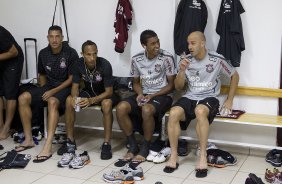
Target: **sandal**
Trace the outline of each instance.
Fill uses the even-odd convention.
[[[207,176],[207,173],[208,169],[198,169],[194,170],[196,171],[196,177],[199,178],[203,178]]]
[[[179,163],[176,163],[176,167],[175,168],[168,166],[167,166],[162,170],[166,173],[172,173],[176,170],[178,169],[179,165]]]
[[[17,152],[21,152],[32,148],[35,146],[30,146],[18,145],[20,146],[16,146],[14,150]],[[18,150],[19,149],[21,150]]]
[[[39,156],[37,155],[35,159],[32,161],[35,163],[40,163],[45,161],[52,157],[52,154],[48,156]]]

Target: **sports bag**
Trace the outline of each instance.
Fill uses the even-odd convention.
[[[0,156],[7,154],[6,155],[6,156],[0,158],[0,171],[4,169],[19,168],[25,168],[29,161],[30,161],[31,157],[31,155],[29,154],[19,154],[14,150],[6,152],[1,155]]]

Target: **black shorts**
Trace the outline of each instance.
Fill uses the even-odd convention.
[[[196,118],[195,111],[196,106],[199,104],[201,104],[207,106],[209,109],[209,113],[208,118],[209,124],[211,124],[219,110],[219,102],[217,98],[213,97],[209,97],[202,100],[196,101],[198,100],[192,100],[185,97],[181,97],[173,106],[173,107],[178,106],[184,109],[185,117],[185,121],[181,122],[180,121],[181,128],[182,130],[186,130],[191,121],[192,120]]]
[[[0,65],[0,96],[4,96],[7,100],[16,100],[18,96],[18,93],[21,76],[23,65],[23,61],[24,61],[23,57],[19,57],[17,61],[18,62],[12,61],[2,61],[2,63]]]
[[[32,98],[31,101],[31,106],[36,106],[43,107],[47,105],[47,102],[42,100],[42,96],[45,92],[54,88],[55,87],[53,87],[46,85],[42,87],[40,87],[34,88],[30,90],[26,91],[30,93]],[[59,100],[60,104],[59,108],[64,109],[65,107],[66,98],[70,95],[71,89],[70,87],[66,88],[65,88],[54,94],[53,97],[57,98]]]
[[[93,92],[83,89],[81,91],[80,89],[79,96],[79,97],[86,98],[94,97],[97,95],[93,94]],[[118,103],[120,101],[118,96],[114,93],[113,94],[111,98],[110,98],[112,101],[112,107],[114,108]],[[101,101],[100,103],[91,105],[91,106],[100,105],[101,105]]]
[[[154,114],[155,124],[155,132],[159,132],[161,126],[161,122],[162,118],[166,112],[170,109],[173,101],[171,97],[166,95],[160,95],[162,96],[157,96],[151,99],[148,103],[153,105],[156,111],[155,116]],[[129,115],[133,123],[134,130],[140,132],[142,135],[143,133],[142,122],[143,122],[142,115],[142,109],[138,104],[136,100],[137,96],[138,95],[134,95],[122,100],[128,102],[131,106],[131,112]]]

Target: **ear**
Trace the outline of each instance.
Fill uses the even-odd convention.
[[[147,49],[146,45],[142,44],[142,47],[146,50]]]
[[[81,56],[83,57],[84,56],[82,51],[81,53],[80,51]]]

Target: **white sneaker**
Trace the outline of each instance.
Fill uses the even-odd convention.
[[[151,150],[149,150],[149,153],[147,157],[146,158],[147,161],[152,162],[153,162],[153,160],[158,154],[159,153]]]
[[[162,163],[166,161],[169,155],[170,157],[171,153],[171,148],[169,147],[165,147],[167,148],[163,148],[157,155],[157,156],[154,157],[153,162],[156,163]]]

